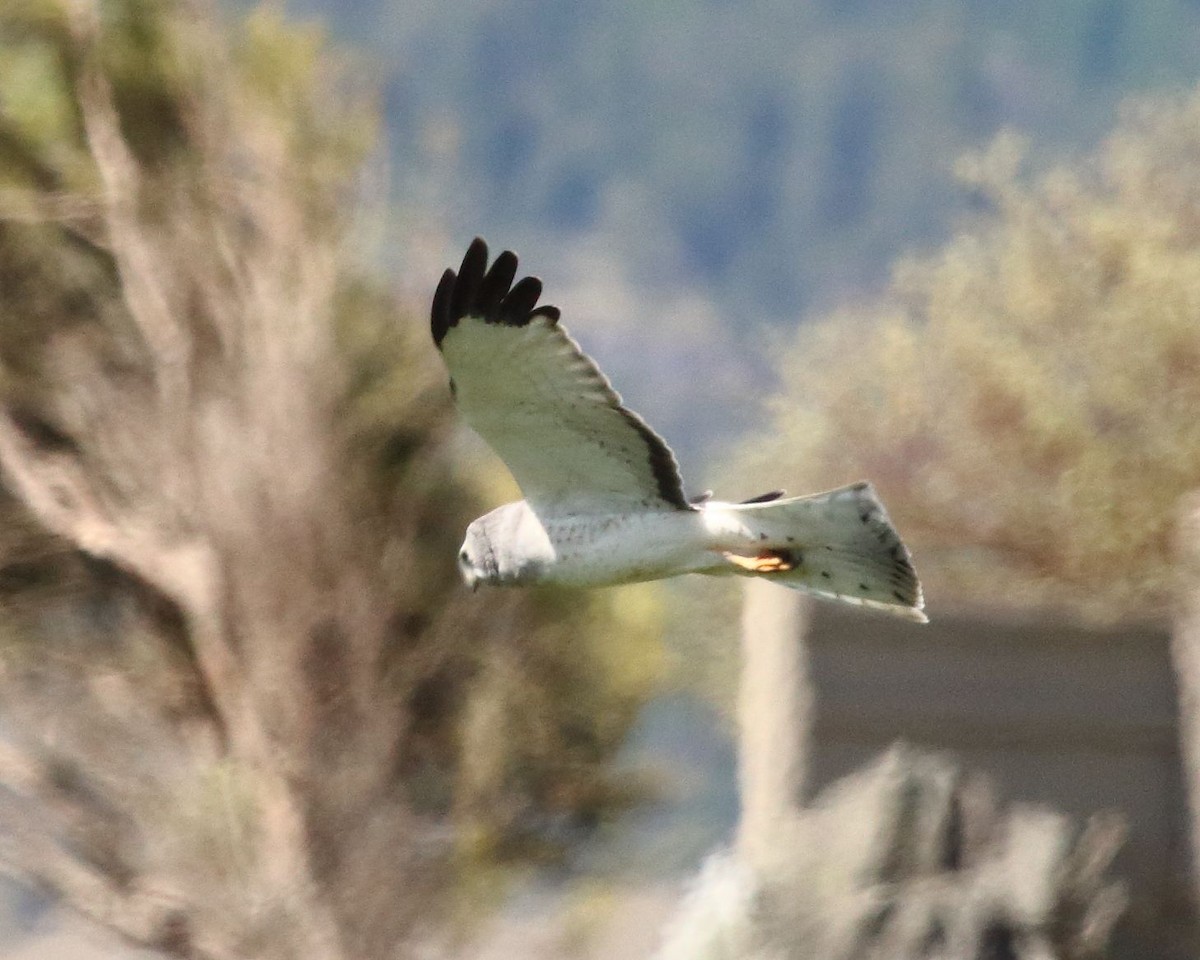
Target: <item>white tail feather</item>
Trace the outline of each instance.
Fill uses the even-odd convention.
[[[862,482],[816,495],[743,504],[708,503],[703,506],[718,549],[726,554],[728,565],[724,572],[761,576],[788,587],[804,590],[823,597],[874,609],[926,623],[922,590],[908,552],[870,484]]]

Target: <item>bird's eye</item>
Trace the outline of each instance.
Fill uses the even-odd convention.
[[[463,562],[468,562],[469,558],[468,552],[465,549],[460,552],[459,559]]]

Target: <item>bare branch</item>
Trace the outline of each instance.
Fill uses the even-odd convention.
[[[154,586],[191,616],[210,614],[213,607],[212,561],[200,543],[185,543],[166,545],[155,531],[141,528],[129,518],[113,518],[94,492],[76,452],[66,447],[53,448],[35,438],[28,427],[21,425],[10,410],[0,410],[0,465],[13,490],[48,530],[72,543],[83,552],[112,562]]]
[[[107,250],[107,240],[99,220],[100,208],[95,199],[77,194],[66,192],[51,192],[47,193],[14,189],[0,190],[0,221],[33,224],[53,223],[69,231],[89,245],[98,249]]]
[[[193,942],[185,908],[174,898],[135,886],[124,889],[77,859],[41,834],[24,831],[19,834],[0,835],[0,870],[26,882],[30,880],[53,891],[71,904],[72,908],[96,924],[116,934],[133,946],[158,950],[168,955],[198,960],[235,960],[236,955],[230,950]]]
[[[55,841],[48,819],[80,820],[90,826],[104,825],[106,835],[114,832],[113,811],[81,783],[56,774],[45,758],[28,754],[9,739],[0,744],[0,779],[17,794],[4,805],[0,818],[0,871],[52,890],[93,921],[138,946],[159,949],[176,955],[217,960],[221,954],[193,950],[187,930],[186,915],[177,901],[142,890],[119,854],[94,860],[80,856],[78,839],[68,848]]]
[[[137,214],[143,174],[123,137],[110,83],[103,72],[98,55],[99,17],[94,0],[73,0],[68,5],[69,24],[80,58],[77,80],[77,94],[88,144],[102,182],[105,220],[130,311],[154,360],[154,369],[162,391],[177,402],[186,400],[186,370],[191,351],[190,341],[176,321],[169,291],[161,278],[170,276],[158,259]]]
[[[217,711],[226,735],[244,739],[258,757],[265,751],[262,731],[245,704],[240,670],[235,653],[221,631],[217,606],[218,568],[211,548],[200,539],[182,539],[174,544],[164,542],[160,532],[125,517],[114,517],[96,496],[76,452],[64,446],[52,447],[34,438],[8,410],[0,409],[0,468],[13,491],[45,528],[85,553],[109,561],[144,581],[176,605],[186,620],[207,695]]]

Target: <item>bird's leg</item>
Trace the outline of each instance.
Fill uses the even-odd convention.
[[[751,557],[728,552],[723,555],[727,561],[741,568],[756,574],[777,573],[789,571],[795,568],[795,562],[787,550],[766,549]]]

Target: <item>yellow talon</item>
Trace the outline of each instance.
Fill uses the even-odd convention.
[[[765,551],[754,557],[747,557],[731,553],[725,553],[726,559],[733,564],[751,572],[760,574],[786,572],[793,569],[794,565],[786,553],[782,551]]]

